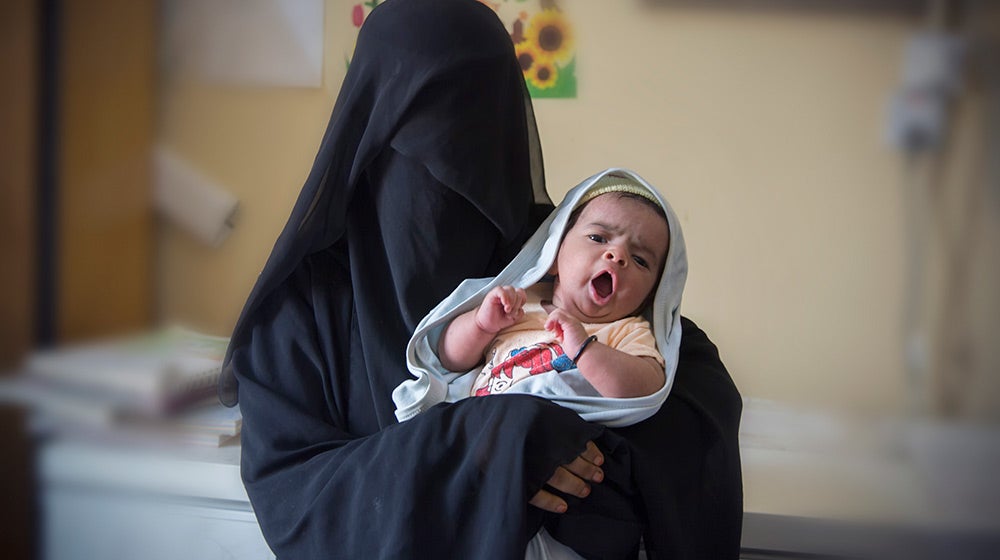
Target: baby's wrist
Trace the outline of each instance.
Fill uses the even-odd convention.
[[[474,318],[474,325],[482,334],[495,335],[500,329],[494,330],[485,327],[477,314]]]
[[[573,363],[576,364],[584,354],[586,350],[592,346],[596,342],[598,337],[595,335],[590,335],[582,341],[579,345],[577,350],[572,358]]]

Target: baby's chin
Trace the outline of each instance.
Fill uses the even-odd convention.
[[[553,305],[572,316],[577,320],[583,323],[610,323],[634,315],[633,313],[620,312],[609,309],[605,310],[596,304],[593,304],[595,308],[594,313],[588,313],[583,309],[576,305],[570,300],[559,297],[557,294],[553,294]]]

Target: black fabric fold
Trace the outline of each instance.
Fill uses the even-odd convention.
[[[671,393],[664,406],[653,417],[632,426],[606,430],[596,442],[605,454],[607,481],[594,487],[593,493],[585,499],[566,498],[571,507],[565,516],[548,516],[545,526],[551,535],[587,558],[635,558],[638,536],[642,538],[647,559],[738,559],[742,524],[742,483],[738,438],[742,400],[715,348],[704,332],[688,319],[682,317],[683,336],[680,361]]]
[[[232,335],[219,392],[221,401],[229,405],[236,404],[238,379],[232,363],[233,350],[249,343],[245,324],[261,302],[309,255],[325,251],[349,234],[347,226],[358,191],[371,185],[366,178],[390,150],[415,162],[426,171],[436,184],[465,199],[476,213],[485,219],[501,245],[517,248],[530,232],[526,230],[534,204],[551,205],[545,192],[539,140],[526,88],[504,27],[489,7],[466,0],[388,0],[371,12],[360,30],[355,52],[312,167],[289,218],[249,296]],[[422,179],[412,185],[414,193],[422,193]],[[486,272],[470,265],[469,275]]]

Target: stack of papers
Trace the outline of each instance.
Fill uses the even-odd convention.
[[[216,387],[229,338],[206,335],[178,326],[157,331],[116,339],[36,351],[26,359],[22,374],[0,385],[0,396],[28,406],[33,410],[33,426],[39,431],[88,437],[123,439],[153,439],[188,444],[219,446],[236,439],[242,426],[239,409],[224,408],[216,399]]]

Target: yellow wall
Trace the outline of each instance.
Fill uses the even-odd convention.
[[[574,100],[535,100],[550,192],[558,200],[574,183],[607,166],[628,166],[659,186],[681,216],[690,254],[690,273],[682,310],[710,333],[744,395],[811,403],[897,409],[903,405],[904,389],[900,328],[905,267],[903,208],[905,193],[902,157],[881,141],[885,103],[898,78],[903,46],[919,22],[896,14],[756,9],[637,8],[637,2],[569,2],[580,39],[578,62],[579,96]],[[161,93],[161,140],[241,198],[241,214],[233,235],[218,249],[205,248],[165,224],[161,231],[161,316],[225,335],[232,326],[309,169],[344,71],[343,56],[354,40],[348,11],[355,2],[327,0],[324,87],[320,89],[240,89],[167,81]]]

